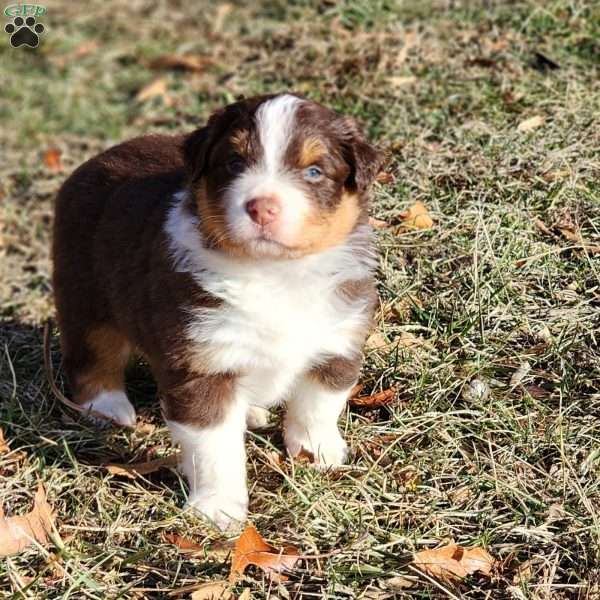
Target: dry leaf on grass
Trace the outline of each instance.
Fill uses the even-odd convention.
[[[383,220],[382,220],[372,217],[369,218],[369,223],[373,228],[378,229],[382,229],[386,228],[390,226],[390,224]]]
[[[395,180],[394,175],[390,173],[382,171],[381,171],[376,175],[375,180],[379,183],[380,183],[384,185],[393,183]]]
[[[156,78],[141,88],[136,94],[135,99],[137,102],[142,103],[156,97],[161,97],[165,99],[167,95],[167,80],[164,78]]]
[[[467,548],[451,544],[446,546],[430,550],[425,550],[415,553],[413,557],[414,564],[425,573],[442,580],[459,580],[469,575],[479,572],[489,576],[495,564],[494,558],[485,550],[477,547]]]
[[[0,455],[3,454],[8,453],[10,450],[8,445],[4,437],[4,434],[2,429],[0,427]]]
[[[370,335],[367,339],[365,343],[365,348],[368,350],[375,350],[384,348],[390,345],[390,344],[385,338],[382,333],[376,331]]]
[[[520,132],[527,132],[539,127],[544,123],[544,117],[540,115],[536,115],[521,122],[520,122],[516,129]]]
[[[253,525],[248,525],[236,542],[232,559],[229,581],[233,583],[241,577],[248,566],[253,565],[261,569],[274,581],[284,581],[288,578],[282,571],[291,570],[299,559],[297,549],[291,546],[287,546],[279,550],[266,542],[260,535]]]
[[[182,70],[194,72],[203,72],[208,64],[211,62],[209,58],[201,56],[193,55],[165,54],[151,61],[150,67],[154,69],[167,69]]]
[[[400,214],[400,218],[403,220],[402,227],[421,229],[428,229],[432,227],[434,222],[429,213],[427,208],[423,202],[417,201],[408,209]]]
[[[390,388],[367,396],[352,396],[349,401],[351,407],[372,408],[391,404],[395,399],[397,394],[397,390],[394,386]]]
[[[219,581],[217,582],[208,582],[198,587],[191,595],[191,600],[232,600],[234,596],[228,583],[224,581]]]
[[[114,475],[124,476],[133,479],[140,475],[146,475],[157,471],[164,468],[169,468],[176,467],[178,463],[178,455],[174,454],[169,456],[145,462],[125,464],[117,464],[115,463],[104,465],[108,472]]]
[[[35,497],[32,511],[24,515],[14,516],[6,518],[0,506],[0,556],[7,556],[19,552],[35,542],[44,545],[48,540],[48,535],[51,531],[54,517],[52,510],[47,501],[45,491],[40,482]]]
[[[163,533],[162,538],[168,543],[175,545],[178,549],[184,553],[191,553],[195,554],[203,551],[204,547],[190,539],[179,535],[175,533]]]
[[[48,170],[54,173],[59,173],[63,171],[63,166],[61,160],[61,150],[57,148],[51,148],[46,150],[44,154],[43,159],[45,165]]]

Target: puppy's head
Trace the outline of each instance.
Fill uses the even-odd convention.
[[[191,134],[185,142],[184,153],[202,232],[208,245],[239,256],[281,258],[292,258],[320,252],[343,241],[361,221],[366,219],[368,190],[381,164],[381,153],[369,144],[355,122],[316,103],[291,94],[247,99],[228,106],[212,115],[206,127]]]

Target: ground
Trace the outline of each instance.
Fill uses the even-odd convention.
[[[128,385],[145,424],[135,432],[110,428],[99,431],[55,400],[44,375],[41,324],[53,314],[49,253],[53,195],[67,174],[86,158],[120,140],[149,131],[190,131],[216,108],[242,95],[293,89],[358,118],[388,154],[387,179],[375,185],[372,215],[390,225],[375,231],[380,254],[378,340],[369,347],[362,379],[365,394],[397,386],[397,399],[387,407],[350,409],[340,421],[352,450],[350,465],[326,474],[285,460],[277,427],[248,436],[252,523],[274,544],[294,544],[305,554],[336,552],[332,557],[304,562],[288,583],[276,585],[251,569],[234,591],[250,588],[254,598],[600,598],[600,190],[600,7],[590,0],[496,1],[312,0],[216,3],[106,0],[94,3],[48,2],[39,48],[10,48],[7,33],[1,42],[0,99],[0,424],[12,452],[0,454],[0,502],[8,515],[28,511],[39,479],[56,513],[59,538],[48,549],[31,548],[0,562],[0,596],[10,598],[165,598],[168,592],[196,582],[227,578],[229,558],[215,547],[221,535],[198,518],[181,511],[187,488],[173,468],[130,480],[107,472],[102,463],[139,461],[172,453],[148,369],[141,363],[132,366]],[[452,543],[483,547],[499,561],[491,578],[476,574],[456,583],[421,576],[411,563],[412,552]],[[402,212],[422,200],[435,220],[430,230],[400,228]],[[189,556],[165,541],[164,533],[178,533],[206,546],[204,555]],[[192,70],[161,67],[158,58],[175,53],[201,57]],[[56,330],[52,332],[52,358],[59,386],[64,390]]]

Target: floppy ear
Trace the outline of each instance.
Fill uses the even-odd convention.
[[[223,124],[225,109],[220,109],[212,114],[209,119],[206,126],[198,129],[186,136],[183,146],[184,161],[189,175],[193,181],[204,174],[208,165],[208,160],[211,149],[217,139]]]
[[[373,182],[382,165],[384,158],[383,152],[372,144],[368,142],[361,128],[355,120],[346,116],[342,121],[341,125],[344,142],[344,146],[345,158],[351,168],[351,171],[346,183],[347,187],[360,193],[364,193]]]

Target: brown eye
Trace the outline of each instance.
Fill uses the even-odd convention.
[[[225,162],[225,167],[228,173],[232,175],[237,175],[241,173],[246,167],[246,163],[239,157],[234,157]]]

